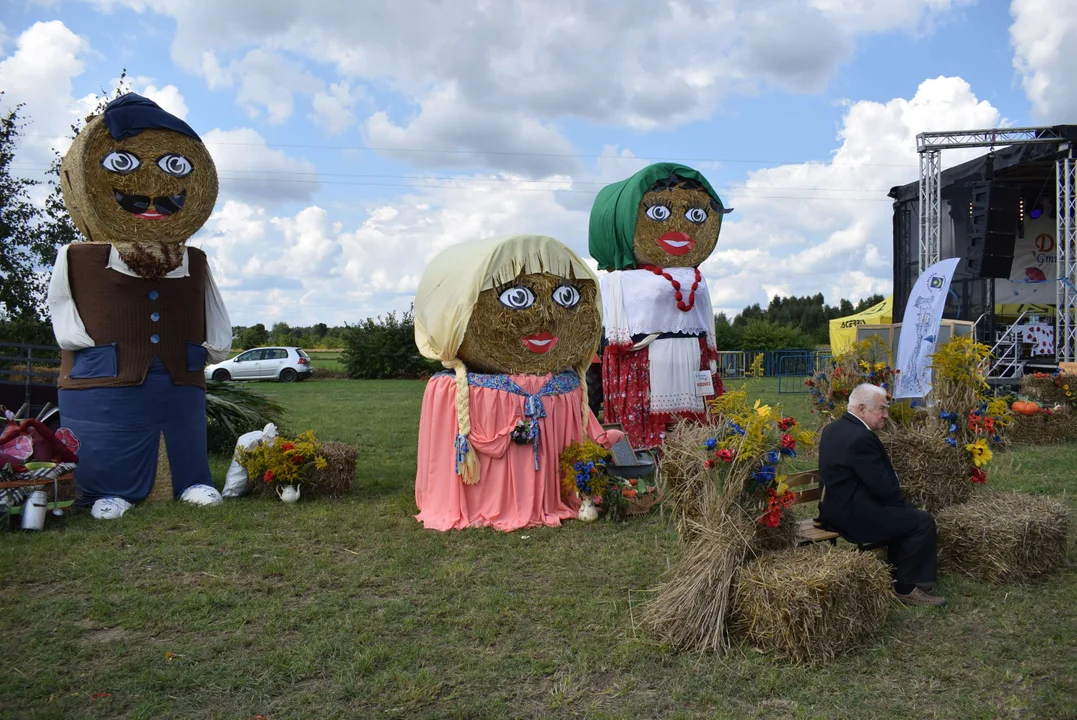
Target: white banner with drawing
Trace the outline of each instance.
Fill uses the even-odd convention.
[[[905,308],[898,347],[898,355],[895,367],[899,372],[893,398],[923,398],[931,389],[931,362],[930,355],[934,353],[946,298],[959,258],[951,258],[932,265],[918,278],[911,291]]]

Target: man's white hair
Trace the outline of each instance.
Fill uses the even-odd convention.
[[[850,409],[862,405],[869,407],[873,399],[881,398],[885,401],[887,393],[885,389],[875,385],[866,383],[856,386],[850,395],[848,405]]]

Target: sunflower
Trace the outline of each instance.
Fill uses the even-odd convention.
[[[966,449],[971,453],[974,466],[980,468],[987,464],[992,459],[993,454],[987,443],[986,439],[980,438],[974,442],[966,445]]]

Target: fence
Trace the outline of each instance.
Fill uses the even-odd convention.
[[[785,349],[770,351],[719,351],[717,364],[720,377],[734,379],[744,378],[758,357],[762,356],[762,373],[764,377],[780,377],[784,375],[798,374],[806,377],[829,362],[831,356],[829,351],[816,351],[805,349]]]
[[[59,374],[60,348],[53,346],[0,342],[0,404],[14,412],[24,406],[30,414],[35,414],[43,408],[57,403],[56,381]]]

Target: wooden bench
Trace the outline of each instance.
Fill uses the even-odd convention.
[[[791,505],[795,505],[813,502],[818,503],[823,495],[818,470],[810,470],[788,476],[785,482],[794,494],[794,498]],[[830,542],[833,546],[839,537],[838,533],[826,530],[820,527],[813,518],[797,522],[797,546],[821,542]]]

